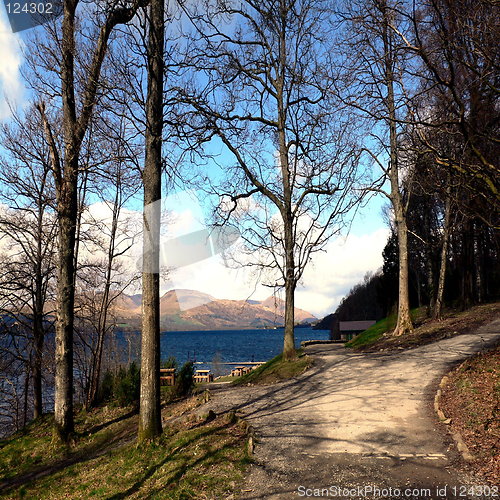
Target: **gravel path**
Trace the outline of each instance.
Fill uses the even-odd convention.
[[[393,353],[363,354],[350,352],[337,345],[316,345],[305,348],[314,360],[312,368],[299,377],[277,385],[235,388],[224,386],[213,387],[213,397],[200,411],[212,409],[219,413],[235,409],[247,419],[256,430],[255,464],[251,468],[241,499],[283,499],[319,496],[334,498],[469,498],[453,491],[452,487],[464,484],[465,478],[460,476],[455,465],[457,454],[442,424],[438,424],[432,409],[432,401],[439,379],[455,363],[493,344],[500,339],[500,318],[472,334],[458,336],[412,350]]]

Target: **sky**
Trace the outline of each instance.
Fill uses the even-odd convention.
[[[6,15],[3,3],[0,7],[0,123],[9,118],[10,113],[9,102],[15,106],[22,104],[24,89],[19,70],[22,61],[21,46],[21,39],[19,35],[14,35],[11,30]]]
[[[320,317],[333,312],[342,299],[354,285],[361,281],[367,272],[376,270],[382,266],[382,252],[390,232],[382,218],[382,208],[386,202],[382,197],[373,197],[367,205],[359,211],[348,233],[330,240],[323,251],[314,255],[306,270],[296,293],[296,306]],[[272,294],[272,290],[261,285],[262,280],[251,268],[232,269],[227,267],[222,256],[218,255],[186,266],[170,274],[169,280],[162,281],[162,292],[175,288],[181,288],[197,290],[221,299],[246,299],[263,300]],[[0,87],[0,123],[7,123],[10,115],[10,106],[22,107],[28,97],[19,70],[22,63],[22,40],[20,36],[12,34],[2,5],[0,9]],[[196,194],[179,193],[165,201],[169,214],[168,220],[167,239],[190,233],[204,228],[204,215],[196,199]],[[132,252],[129,260],[130,266],[137,266],[138,250],[137,246]],[[101,205],[97,204],[90,209],[98,216],[106,212]]]
[[[296,293],[296,307],[303,309],[320,318],[334,311],[342,299],[354,285],[361,281],[367,272],[376,270],[382,266],[382,251],[389,235],[389,229],[383,224],[381,213],[383,202],[380,198],[375,198],[355,218],[349,233],[330,240],[323,251],[314,254],[311,261],[308,265]],[[161,288],[162,293],[172,289],[198,290],[219,299],[251,300],[262,300],[272,295],[274,289],[261,285],[266,277],[257,275],[254,268],[242,267],[235,269],[230,265],[226,265],[224,254],[219,254],[168,272],[168,278],[162,277]],[[205,215],[194,191],[184,191],[171,194],[165,198],[163,204],[164,222],[161,249],[169,248],[169,242],[174,239],[206,228]],[[142,241],[139,237],[134,246],[128,253],[125,263],[131,272],[140,270]],[[106,220],[110,214],[109,208],[105,204],[96,202],[88,208],[96,220]],[[142,216],[137,210],[127,210],[124,215],[123,224],[131,228],[131,220],[135,221],[136,227]],[[164,261],[168,267],[170,256],[166,255]],[[284,291],[277,295],[284,300]],[[129,293],[140,293],[140,288]]]

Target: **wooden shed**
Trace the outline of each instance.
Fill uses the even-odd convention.
[[[195,374],[194,375],[194,381],[197,383],[203,383],[212,382],[213,380],[213,374],[209,372],[211,371],[209,370],[196,370]]]

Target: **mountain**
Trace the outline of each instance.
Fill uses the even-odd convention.
[[[171,330],[201,330],[243,328],[262,328],[284,325],[284,301],[278,298],[270,297],[263,301],[251,300],[239,300],[217,299],[207,294],[192,290],[178,289],[166,292],[160,299],[160,321],[162,329]],[[120,325],[135,329],[140,327],[141,313],[141,295],[129,296],[124,294],[115,301],[114,313]],[[295,323],[304,323],[318,320],[312,314],[299,308],[295,308]]]

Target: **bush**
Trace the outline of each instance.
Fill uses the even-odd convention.
[[[115,384],[114,397],[117,403],[121,406],[127,406],[132,404],[136,404],[139,400],[140,394],[140,371],[136,363],[132,362],[127,369],[120,367],[118,374],[115,378]]]
[[[193,362],[189,361],[184,364],[180,370],[177,375],[173,393],[175,397],[184,397],[190,394],[195,386],[194,381],[194,366]]]
[[[107,402],[114,402],[120,406],[127,406],[138,403],[140,394],[140,370],[137,363],[133,362],[126,368],[121,366],[115,375],[109,370],[104,374],[99,391],[99,396],[98,400],[99,404]]]

